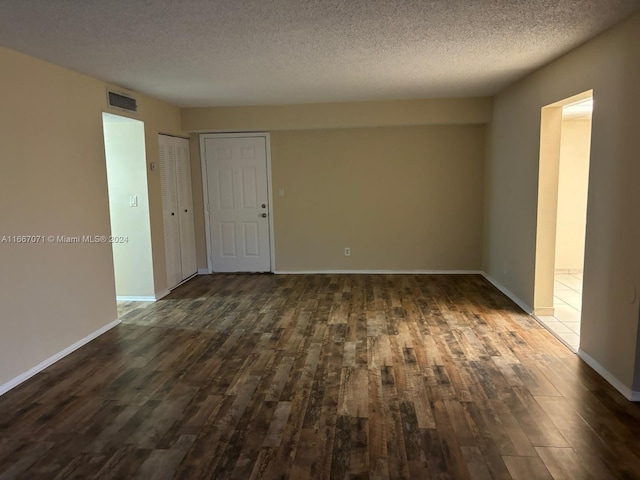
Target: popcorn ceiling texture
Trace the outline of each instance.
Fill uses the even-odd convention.
[[[0,6],[0,45],[166,100],[178,106],[281,104],[412,98],[480,96],[491,95],[531,71],[585,41],[640,9],[640,0],[215,0],[3,0]]]

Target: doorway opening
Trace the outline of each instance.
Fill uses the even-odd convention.
[[[575,352],[579,349],[581,320],[583,272],[586,230],[588,187],[593,99],[593,91],[591,90],[542,108],[540,150],[534,305],[534,313],[543,325]]]
[[[142,121],[108,113],[103,113],[103,126],[108,187],[112,248],[117,301],[155,301],[148,194],[144,126]]]

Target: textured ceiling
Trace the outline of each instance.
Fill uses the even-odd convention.
[[[0,45],[160,98],[180,106],[199,106],[302,103],[408,98],[478,96],[490,95],[640,9],[639,0],[193,0],[0,0]]]

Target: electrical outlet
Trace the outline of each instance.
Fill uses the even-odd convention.
[[[350,247],[345,247],[344,250],[344,254],[345,256],[349,256],[351,255],[351,251]]]

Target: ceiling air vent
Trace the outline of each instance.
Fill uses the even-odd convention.
[[[136,99],[132,97],[116,92],[107,89],[107,99],[109,107],[115,108],[123,110],[130,112],[137,112],[138,108]]]

